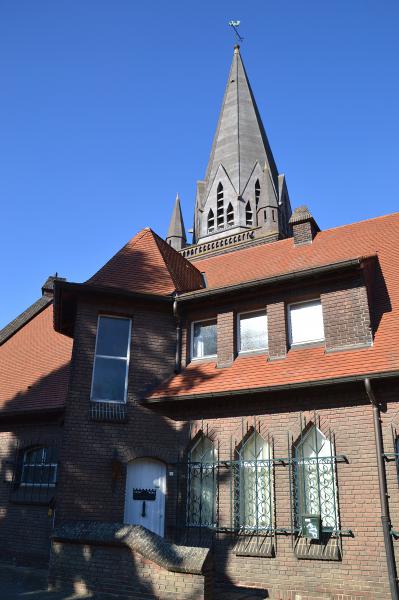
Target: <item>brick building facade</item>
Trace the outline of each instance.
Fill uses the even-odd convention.
[[[3,383],[1,448],[4,479],[0,492],[2,515],[0,538],[11,545],[16,561],[47,560],[51,532],[50,584],[135,598],[235,598],[256,595],[276,599],[380,600],[398,597],[395,556],[399,523],[398,450],[397,444],[399,375],[399,299],[398,266],[399,213],[321,232],[306,206],[292,212],[285,178],[278,173],[239,52],[236,47],[206,177],[198,183],[193,244],[188,246],[178,197],[166,241],[145,228],[84,284],[71,283],[57,278],[43,301],[6,330],[1,340]],[[27,558],[15,524],[38,531]],[[50,456],[48,448],[55,446],[60,450]]]

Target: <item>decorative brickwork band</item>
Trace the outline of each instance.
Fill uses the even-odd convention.
[[[287,351],[287,337],[286,328],[285,305],[283,301],[267,305],[268,325],[268,339],[269,359],[272,360],[285,358]]]
[[[230,312],[219,313],[217,316],[217,367],[222,368],[231,366],[234,360],[235,352],[235,337],[234,314],[231,310]]]

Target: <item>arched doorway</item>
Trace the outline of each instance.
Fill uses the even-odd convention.
[[[139,458],[129,463],[127,467],[124,522],[127,524],[136,524],[141,525],[161,536],[164,536],[165,516],[166,472],[166,467],[164,463],[155,459],[147,458]]]

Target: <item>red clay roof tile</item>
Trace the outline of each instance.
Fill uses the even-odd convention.
[[[196,261],[198,270],[205,272],[209,288],[215,288],[342,261],[358,256],[377,254],[391,303],[391,310],[384,312],[375,335],[374,344],[371,348],[326,354],[322,347],[290,350],[285,359],[269,363],[264,355],[243,356],[236,359],[230,368],[217,369],[215,363],[198,363],[193,361],[183,371],[160,386],[150,394],[149,399],[211,393],[221,393],[230,391],[268,387],[327,379],[399,370],[399,212],[394,214],[320,232],[311,245],[294,247],[292,238]],[[382,298],[375,297],[375,303],[381,302]]]
[[[107,286],[126,290],[132,292],[148,293],[162,295],[170,295],[177,291],[189,291],[201,288],[202,284],[202,279],[200,271],[170,246],[150,229],[146,228],[139,232],[98,271],[85,283],[100,286]]]
[[[54,331],[53,326],[53,307],[51,303],[18,331],[0,347],[0,408],[1,414],[9,412],[44,410],[62,407],[65,403],[67,390],[69,367],[72,345],[72,340]]]

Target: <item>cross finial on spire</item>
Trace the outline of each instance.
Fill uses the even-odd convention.
[[[240,21],[235,21],[231,20],[230,22],[229,20],[229,26],[233,28],[236,37],[236,41],[239,42],[243,42],[244,40],[244,38],[239,34],[238,30],[239,24],[240,26]],[[234,49],[239,48],[239,47],[238,43],[237,44]]]

